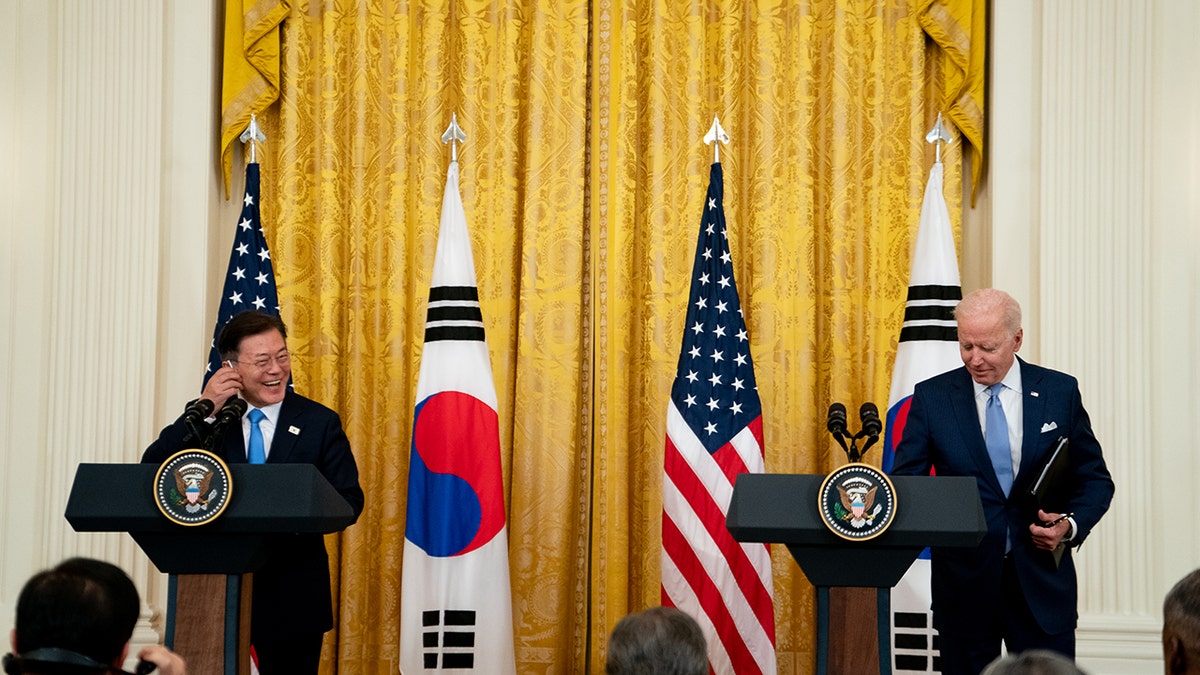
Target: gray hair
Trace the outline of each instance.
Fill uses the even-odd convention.
[[[1200,646],[1200,568],[1193,571],[1178,581],[1165,597],[1163,605],[1164,630],[1169,629],[1177,633],[1185,646],[1195,649]]]
[[[982,675],[1087,675],[1064,655],[1048,650],[1035,649],[1016,654],[1010,654],[995,660],[985,668]]]
[[[695,619],[680,610],[670,607],[654,607],[638,613],[630,614],[621,619],[613,629],[608,645],[605,674],[612,675],[707,675],[709,671],[705,638]]]
[[[1005,292],[994,288],[984,288],[971,292],[960,301],[954,311],[955,319],[963,319],[1001,311],[1003,323],[1010,335],[1015,335],[1021,328],[1021,321],[1022,317],[1020,305],[1012,296]]]

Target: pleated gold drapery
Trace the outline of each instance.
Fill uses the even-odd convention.
[[[601,673],[607,634],[623,614],[659,603],[662,462],[666,405],[682,335],[691,262],[712,153],[700,140],[717,114],[734,141],[722,149],[729,236],[763,405],[767,468],[773,472],[825,472],[845,461],[828,440],[822,421],[830,401],[886,403],[923,187],[934,151],[922,141],[937,112],[942,80],[937,47],[924,36],[914,3],[902,0],[781,2],[564,0],[371,2],[295,1],[283,28],[281,98],[265,119],[263,210],[300,391],[341,411],[358,461],[368,504],[358,524],[329,541],[335,575],[337,627],[326,642],[323,673],[387,673],[397,668],[400,576],[409,442],[428,291],[448,150],[438,140],[454,111],[470,138],[459,150],[463,192],[499,402],[518,668],[521,673]],[[773,548],[780,673],[812,673],[815,647],[812,590],[784,548]],[[959,213],[961,162],[957,144],[943,150],[951,214]]]
[[[277,100],[280,86],[280,25],[290,12],[289,0],[226,0],[222,62],[221,150],[219,163],[227,200],[229,196],[234,144],[254,115],[262,113]]]

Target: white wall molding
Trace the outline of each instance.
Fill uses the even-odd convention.
[[[1082,618],[1077,633],[1077,646],[1080,668],[1095,675],[1144,675],[1148,673],[1161,671],[1161,622],[1156,619],[1141,618],[1137,619],[1098,616]]]
[[[0,408],[12,417],[0,428],[4,546],[0,554],[0,613],[11,617],[17,593],[30,574],[76,554],[108,560],[128,571],[147,602],[134,636],[135,645],[159,641],[150,617],[163,610],[160,576],[127,534],[75,534],[62,515],[79,462],[134,463],[173,407],[182,406],[184,388],[195,392],[204,357],[210,214],[219,211],[216,187],[214,121],[219,91],[215,78],[220,0],[96,0],[89,2],[17,0],[0,3],[0,89],[13,95],[0,96],[0,193],[12,208],[0,216],[2,301],[6,325],[0,333]],[[164,404],[168,390],[181,396]]]
[[[1200,9],[1187,0],[1010,0],[993,4],[992,80],[989,185],[991,277],[996,286],[1012,290],[1025,307],[1026,343],[1023,353],[1035,361],[1076,375],[1118,490],[1111,510],[1076,557],[1080,582],[1079,661],[1096,673],[1141,673],[1161,671],[1160,620],[1162,595],[1179,576],[1198,565],[1196,469],[1190,421],[1200,415],[1200,362],[1193,353],[1200,340],[1200,277],[1196,270],[1200,252],[1196,191],[1200,174],[1196,88],[1187,85],[1200,70]]]

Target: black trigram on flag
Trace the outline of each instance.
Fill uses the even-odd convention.
[[[940,652],[937,633],[929,624],[929,613],[893,612],[893,638],[892,651],[894,655],[895,672],[900,673],[940,673]]]
[[[962,298],[960,286],[921,285],[909,286],[903,324],[899,340],[902,342],[924,340],[936,340],[957,343],[957,330],[954,309]]]
[[[430,289],[425,338],[426,343],[443,340],[477,341],[482,343],[485,339],[485,335],[477,288],[473,286],[435,286]]]
[[[476,612],[471,610],[435,610],[422,612],[423,640],[423,664],[426,669],[474,669],[474,661]]]

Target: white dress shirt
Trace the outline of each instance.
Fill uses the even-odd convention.
[[[264,413],[265,417],[258,425],[263,437],[264,447],[264,459],[269,458],[274,434],[281,410],[282,402],[259,409]],[[248,406],[247,412],[242,418],[242,424],[244,447],[248,457],[250,432],[252,423],[249,416],[250,411],[256,409],[252,406]]]
[[[1022,454],[1023,425],[1022,382],[1019,363],[1015,361],[1001,382],[1003,386],[998,396],[1006,418],[1014,478],[1019,471]],[[973,381],[975,392],[975,401],[981,429],[985,439],[987,435],[986,418],[986,407],[989,397],[988,386]]]

